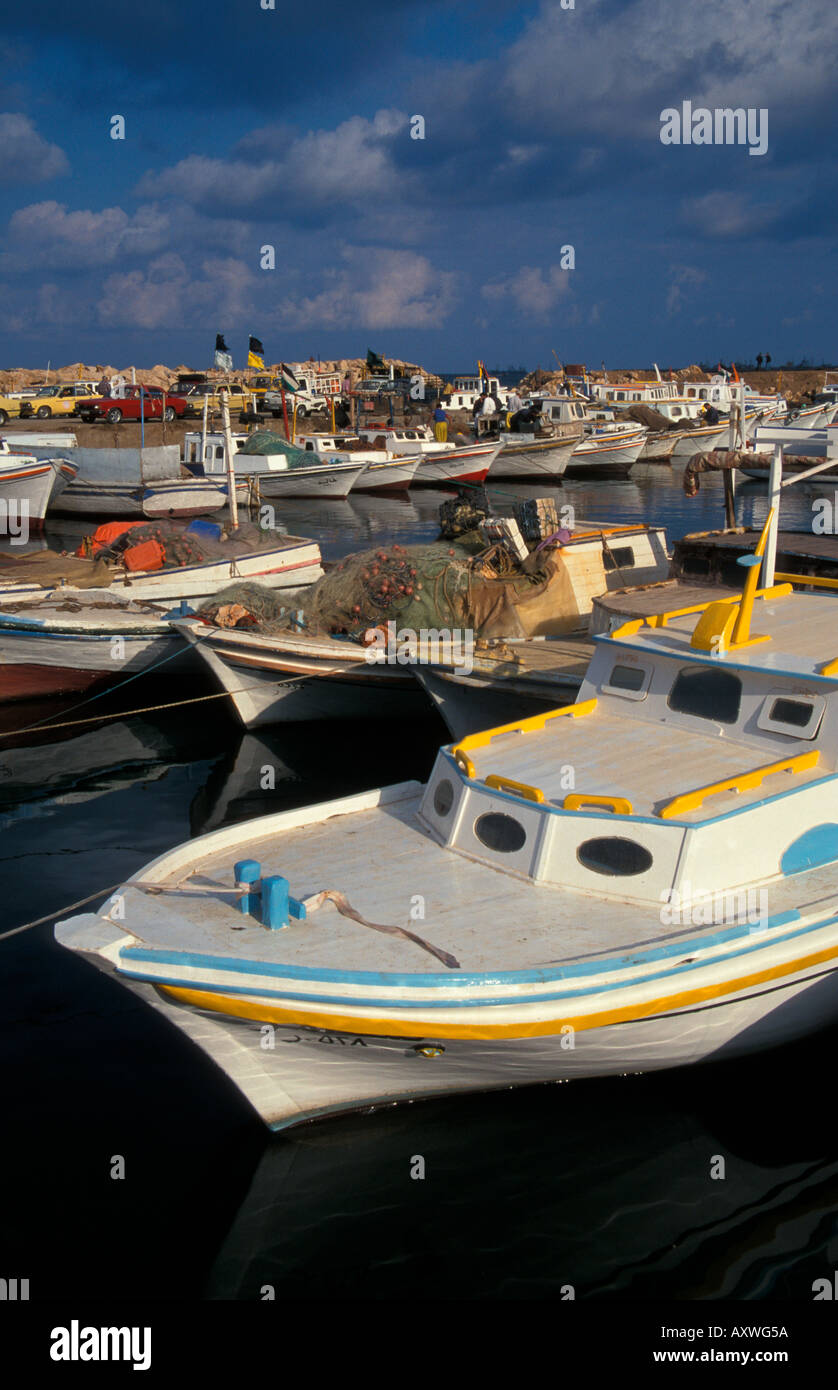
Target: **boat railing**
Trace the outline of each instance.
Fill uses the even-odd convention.
[[[709,797],[731,791],[738,793],[760,787],[765,779],[780,772],[795,775],[817,766],[820,760],[820,750],[812,750],[779,761],[737,774],[729,778],[680,794],[664,805],[657,813],[660,819],[673,819],[700,808]]]
[[[468,757],[468,752],[487,746],[495,738],[508,733],[524,733],[542,730],[549,720],[564,716],[576,718],[592,713],[597,705],[597,698],[586,701],[561,707],[522,720],[485,730],[469,735],[452,748],[451,753],[455,760],[468,777],[473,778],[475,774],[474,765]]]

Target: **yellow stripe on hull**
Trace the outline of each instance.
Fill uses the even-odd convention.
[[[520,1039],[556,1035],[569,1026],[577,1032],[611,1026],[681,1009],[788,976],[814,965],[838,958],[838,945],[784,964],[716,984],[650,1000],[636,1005],[577,1016],[571,1016],[530,1023],[463,1025],[424,1020],[367,1017],[310,1011],[265,1004],[256,1006],[252,1002],[221,994],[167,985],[158,986],[164,993],[188,1005],[253,1021],[355,1034],[407,1038],[433,1037],[473,1041],[503,1038]]]

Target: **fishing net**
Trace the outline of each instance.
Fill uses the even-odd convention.
[[[151,541],[157,542],[164,552],[163,567],[170,568],[221,560],[276,545],[276,533],[252,523],[242,523],[232,535],[219,523],[180,523],[173,521],[161,520],[133,525],[116,537],[107,545],[91,549],[97,558],[118,564],[126,551]],[[94,537],[86,537],[80,548],[82,553],[90,552]]]
[[[279,595],[256,584],[233,584],[205,604],[200,614],[221,627],[257,627],[266,634],[302,630],[311,635],[346,634],[361,641],[367,630],[392,624],[415,631],[469,630],[481,638],[521,637],[533,632],[564,631],[576,624],[578,610],[567,570],[557,549],[530,555],[526,573],[501,545],[487,549],[480,533],[472,532],[452,544],[441,540],[424,546],[392,546],[358,553],[345,558],[303,595],[297,607],[291,610]]]

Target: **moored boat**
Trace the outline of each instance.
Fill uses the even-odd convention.
[[[14,542],[25,529],[27,540],[29,533],[41,534],[47,513],[61,493],[76,476],[77,469],[73,464],[62,458],[37,458],[31,453],[13,451],[5,441],[0,440],[0,532]]]
[[[740,595],[645,626],[640,619],[599,640],[577,703],[531,720],[487,730],[441,750],[426,787],[409,782],[220,830],[172,849],[127,881],[102,911],[58,923],[55,936],[159,1010],[233,1079],[267,1125],[277,1129],[331,1112],[434,1095],[666,1068],[754,1053],[810,1034],[838,1017],[838,924],[832,904],[838,884],[838,832],[835,825],[838,677],[832,602],[779,584],[757,591],[767,527]],[[329,1036],[339,1045],[310,1051],[273,1045],[277,1028],[303,1036]]]

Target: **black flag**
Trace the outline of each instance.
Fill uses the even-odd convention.
[[[215,348],[216,352],[228,353],[228,349],[223,334],[217,334]]]

